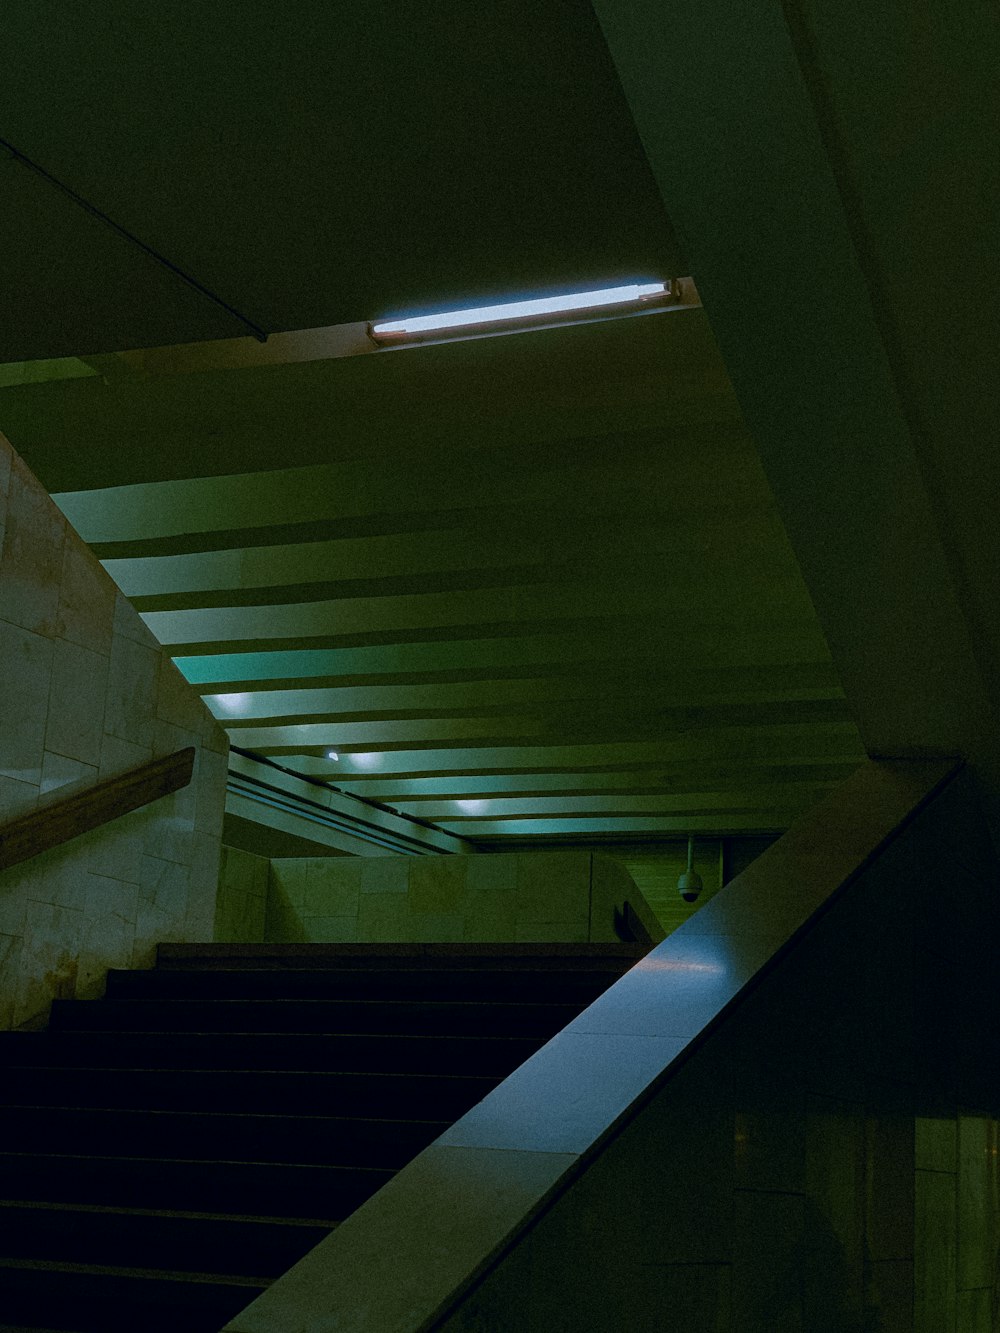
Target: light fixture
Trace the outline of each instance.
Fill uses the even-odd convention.
[[[703,888],[703,882],[701,877],[693,868],[693,855],[694,845],[693,836],[689,835],[688,843],[687,866],[686,870],[681,873],[678,880],[678,891],[685,902],[691,903],[696,900]]]
[[[679,279],[665,282],[633,283],[614,287],[463,309],[422,316],[408,316],[400,319],[370,323],[368,330],[372,340],[381,345],[424,339],[449,332],[478,331],[548,323],[563,317],[595,311],[622,313],[657,305],[674,304],[679,300]]]
[[[337,761],[339,756],[337,752],[333,750],[326,751],[326,759],[333,761]]]
[[[456,800],[455,804],[463,813],[473,815],[479,815],[485,813],[488,807],[488,801],[484,799],[472,798],[470,799],[460,799]]]

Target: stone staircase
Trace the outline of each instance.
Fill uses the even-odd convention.
[[[0,1035],[0,1330],[155,1333],[182,1324],[187,1333],[214,1333],[631,966],[645,949],[629,945],[298,945],[162,945],[153,971],[111,971],[104,1000],[55,1002],[48,1031]]]

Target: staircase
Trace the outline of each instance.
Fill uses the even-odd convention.
[[[104,1000],[55,1002],[48,1031],[0,1035],[0,1330],[154,1333],[183,1325],[187,1333],[215,1332],[631,966],[646,949],[629,945],[163,945],[152,971],[111,971]]]

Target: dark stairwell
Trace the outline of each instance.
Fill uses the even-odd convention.
[[[111,971],[104,1000],[55,1002],[48,1031],[0,1034],[0,1118],[5,1146],[0,1165],[0,1328],[103,1333],[184,1328],[190,1333],[216,1331],[609,986],[646,951],[640,945],[164,945],[153,971]]]

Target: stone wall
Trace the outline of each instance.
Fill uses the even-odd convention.
[[[51,998],[99,995],[107,967],[151,966],[158,940],[211,940],[214,924],[228,748],[226,735],[7,441],[0,438],[0,824],[187,745],[196,747],[195,776],[188,787],[19,866],[0,872],[0,1028],[42,1024]]]
[[[256,943],[264,941],[270,862],[268,858],[223,844],[221,859],[214,937],[215,941],[231,943]]]
[[[522,854],[279,859],[272,861],[265,938],[270,941],[363,942],[574,942],[615,941],[614,908],[628,898],[645,917],[649,931],[659,940],[663,934],[630,877],[616,861],[586,852],[547,852]]]

